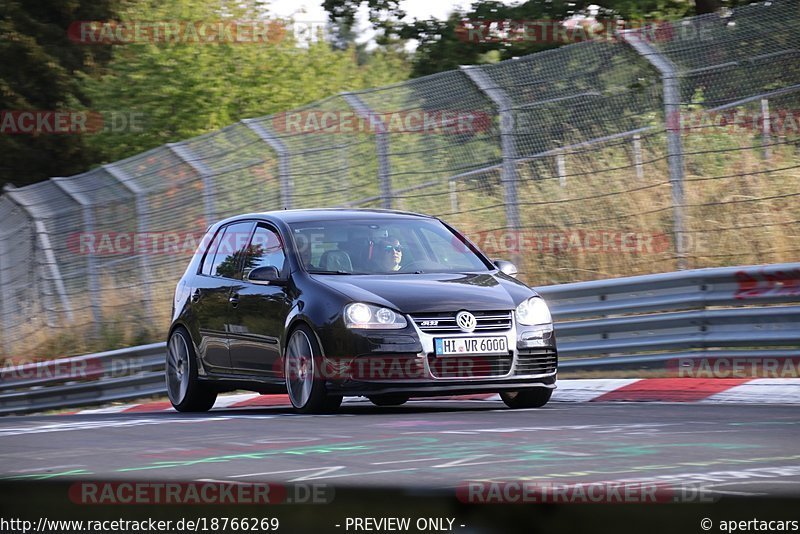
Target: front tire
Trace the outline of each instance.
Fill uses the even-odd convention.
[[[500,395],[502,400],[508,407],[513,409],[528,408],[539,408],[545,406],[551,398],[553,389],[538,387],[512,392],[501,392]]]
[[[166,381],[168,396],[173,407],[180,412],[206,412],[214,405],[217,395],[216,391],[199,380],[197,370],[197,360],[192,341],[187,331],[182,328],[177,328],[170,337],[167,348],[166,363]]]
[[[287,344],[284,360],[284,369],[287,391],[290,401],[297,412],[302,413],[330,413],[336,411],[342,403],[342,396],[328,396],[325,384],[322,353],[315,336],[309,327],[301,323],[292,333]]]

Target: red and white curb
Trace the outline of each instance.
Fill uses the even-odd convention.
[[[800,404],[800,378],[756,379],[704,379],[682,378],[656,378],[648,379],[567,379],[558,381],[558,388],[551,399],[556,402],[681,402],[771,404]],[[260,395],[256,393],[220,395],[212,410],[219,410],[251,407],[286,407],[290,405],[287,395]],[[174,411],[168,401],[153,402],[88,409],[69,413],[76,414],[144,413],[149,412]],[[500,401],[499,394],[476,394],[460,396],[434,398],[438,400],[481,401]],[[369,402],[363,397],[346,397],[345,402]]]

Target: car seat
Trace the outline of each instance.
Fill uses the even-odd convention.
[[[320,259],[320,268],[329,271],[334,271],[353,272],[353,268],[350,256],[344,250],[331,250],[323,253]]]

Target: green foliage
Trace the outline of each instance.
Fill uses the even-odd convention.
[[[434,19],[406,21],[401,4],[394,0],[326,0],[323,4],[333,22],[344,19],[350,21],[358,8],[364,4],[369,8],[370,20],[379,33],[378,44],[395,42],[394,36],[404,39],[416,39],[419,43],[414,60],[413,76],[417,77],[453,69],[461,65],[479,64],[517,57],[560,46],[569,43],[538,42],[528,38],[492,40],[485,42],[470,41],[464,23],[468,21],[562,21],[576,14],[587,13],[590,5],[598,6],[597,21],[623,20],[636,24],[645,21],[673,20],[692,15],[712,12],[722,7],[733,7],[751,2],[753,0],[698,0],[694,2],[679,0],[604,0],[568,2],[563,0],[530,0],[519,3],[510,3],[493,0],[475,1],[467,12],[455,11],[445,20]]]
[[[162,144],[181,140],[218,129],[244,118],[262,116],[286,110],[340,92],[406,79],[408,70],[403,55],[382,51],[370,56],[365,64],[359,66],[354,49],[336,50],[323,41],[300,43],[289,33],[276,36],[275,42],[258,44],[135,44],[115,47],[111,62],[100,76],[84,76],[83,82],[96,107],[135,111],[144,117],[144,130],[94,136],[89,143],[102,154],[104,161],[111,161],[135,154]],[[145,2],[137,2],[121,13],[121,20],[219,20],[223,16],[201,0],[186,0],[180,3],[150,5]],[[258,1],[250,0],[225,7],[225,18],[244,20],[264,19],[268,15]]]
[[[69,41],[67,29],[74,20],[111,19],[119,0],[70,1],[56,0],[4,0],[0,5],[0,100],[0,110],[78,110],[88,105],[88,97],[74,77],[79,73],[91,73],[110,58],[110,50],[100,47],[88,47]],[[68,175],[84,170],[91,160],[91,154],[82,136],[58,135],[46,135],[35,137],[23,135],[0,135],[0,186],[4,182],[12,182],[17,185],[32,183],[54,175]]]
[[[259,260],[266,252],[263,246],[259,245],[249,245],[244,249],[237,250],[228,256],[217,266],[215,274],[221,276],[232,279],[242,272],[246,273],[250,271],[257,265]],[[241,263],[242,267],[238,268]]]
[[[389,44],[395,40],[399,21],[406,15],[401,7],[401,0],[323,0],[322,5],[329,14],[329,18],[337,28],[339,34],[343,36],[350,32],[355,22],[356,13],[361,5],[367,5],[369,19],[374,28],[379,31],[376,40],[379,44]]]

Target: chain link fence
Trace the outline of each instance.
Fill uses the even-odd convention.
[[[59,354],[159,340],[167,329],[172,292],[207,224],[238,213],[286,208],[341,207],[405,209],[439,216],[462,230],[492,256],[515,260],[526,283],[538,285],[713,266],[797,261],[799,224],[800,128],[800,3],[782,0],[635,30],[491,65],[466,67],[387,87],[342,94],[284,113],[243,121],[207,135],[166,146],[73,177],[53,179],[22,188],[6,187],[0,204],[0,345],[6,355],[20,357],[56,350]]]

